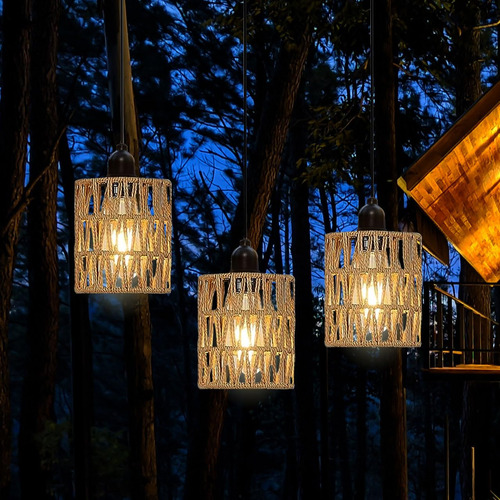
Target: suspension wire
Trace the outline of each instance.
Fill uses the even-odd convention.
[[[375,0],[370,0],[370,54],[369,58],[370,72],[370,129],[369,133],[370,137],[370,159],[371,181],[371,187],[372,197],[375,198],[375,132],[374,128],[375,114],[375,105],[374,101],[375,97],[375,91],[374,86],[375,82],[374,59],[374,47],[375,43],[374,30],[374,8]]]
[[[119,85],[120,91],[120,143],[125,145],[125,110],[124,87],[125,74],[124,69],[124,4],[125,0],[120,0],[119,9],[120,34],[119,41],[120,46],[119,49],[119,65],[120,81]]]
[[[248,239],[248,115],[248,111],[247,96],[248,92],[247,85],[247,25],[248,23],[247,0],[243,0],[243,16],[242,39],[243,43],[242,66],[243,102],[243,183],[245,219],[245,238]]]

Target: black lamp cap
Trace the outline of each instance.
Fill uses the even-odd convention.
[[[361,208],[358,214],[358,230],[386,230],[385,216],[385,212],[378,204],[376,198],[372,197],[367,199],[367,204]]]
[[[108,159],[107,168],[107,175],[113,177],[136,177],[137,175],[135,171],[135,158],[128,151],[127,145],[121,143],[117,145],[116,150],[112,153]]]
[[[259,272],[258,254],[251,246],[251,242],[246,237],[240,241],[240,246],[233,251],[231,258],[231,272]]]

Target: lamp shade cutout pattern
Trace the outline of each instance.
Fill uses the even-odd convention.
[[[290,389],[294,387],[294,340],[295,324],[294,279],[291,275],[268,274],[255,272],[232,272],[228,273],[199,276],[198,284],[198,387],[205,389],[250,389],[254,388],[273,389]]]
[[[373,230],[360,230],[352,232],[328,233],[325,238],[325,345],[331,347],[417,347],[421,345],[422,267],[422,244],[421,235],[417,233]]]
[[[80,293],[169,293],[171,288],[171,184],[169,180],[134,177],[102,177],[75,181],[75,292]]]

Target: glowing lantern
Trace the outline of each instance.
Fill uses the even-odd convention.
[[[198,284],[198,384],[199,388],[222,389],[289,389],[294,387],[294,334],[295,326],[294,277],[287,275],[259,273],[257,254],[248,240],[243,240],[232,256],[230,273],[199,276]]]
[[[134,160],[122,144],[108,159],[108,177],[78,180],[75,184],[75,292],[80,293],[170,293],[171,282],[171,184],[169,180],[134,177]]]
[[[417,233],[385,231],[385,215],[374,198],[370,198],[367,205],[360,210],[358,231],[326,234],[325,242],[325,345],[331,347],[341,346],[356,347],[420,347],[422,287],[422,247],[421,236]]]

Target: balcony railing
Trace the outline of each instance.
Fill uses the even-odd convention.
[[[425,357],[424,368],[431,370],[438,369],[446,369],[450,372],[483,371],[497,370],[500,376],[500,325],[489,311],[494,311],[491,289],[498,285],[471,283],[467,284],[453,283],[433,283],[425,282],[424,287],[422,331],[422,345]],[[467,303],[467,297],[473,296],[472,287],[476,287],[474,292],[479,292],[486,303],[486,314]]]

